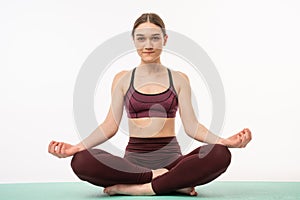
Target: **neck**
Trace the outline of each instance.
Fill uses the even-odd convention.
[[[161,58],[159,58],[154,61],[149,62],[142,60],[141,61],[139,65],[140,69],[142,69],[149,73],[158,72],[159,72],[164,69],[164,66],[161,64],[160,59]]]
[[[152,63],[142,64],[142,63],[137,67],[142,71],[148,74],[159,73],[160,73],[165,70],[165,67],[160,63]]]
[[[161,64],[160,57],[159,57],[155,58],[155,59],[150,61],[146,61],[142,59],[141,60],[140,65],[151,64]]]

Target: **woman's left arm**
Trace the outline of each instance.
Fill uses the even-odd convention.
[[[225,139],[218,136],[214,134],[210,131],[203,125],[199,123],[195,115],[194,110],[192,106],[191,99],[191,89],[189,79],[184,73],[178,72],[176,78],[176,80],[179,86],[178,94],[179,106],[179,111],[184,128],[185,132],[191,137],[201,142],[212,144],[221,144],[233,148],[240,148],[244,147],[249,143],[252,138],[250,130],[246,128],[230,137]]]

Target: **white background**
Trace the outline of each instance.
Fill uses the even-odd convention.
[[[178,1],[170,0],[158,1],[122,0],[98,1],[8,1],[0,1],[0,135],[0,183],[70,181],[79,181],[69,166],[71,158],[59,159],[47,153],[48,144],[52,139],[77,144],[80,140],[73,117],[73,93],[76,79],[82,65],[92,51],[108,39],[122,32],[130,30],[136,18],[145,12],[155,12],[162,17],[168,29],[181,33],[198,43],[207,53],[213,61],[223,81],[226,97],[226,120],[221,134],[226,137],[237,132],[247,126],[253,131],[253,141],[244,149],[231,149],[233,157],[230,167],[218,180],[292,181],[300,181],[299,130],[300,96],[299,91],[300,81],[299,77],[300,27],[300,3],[295,0],[259,0],[245,1],[237,0],[215,1]],[[94,107],[99,123],[105,116],[107,109],[111,77],[102,80],[98,88],[103,88],[103,93],[95,92],[95,98],[102,100]],[[209,127],[211,113],[211,105],[204,85],[202,96],[198,102],[200,122]],[[192,87],[196,91],[203,83],[192,78]],[[167,64],[171,55],[163,54],[161,60]],[[188,66],[182,66],[182,71],[188,72]],[[178,59],[178,67],[185,64]],[[132,68],[128,64],[119,68]],[[137,59],[132,63],[138,63]]]

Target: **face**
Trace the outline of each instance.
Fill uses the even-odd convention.
[[[155,63],[160,62],[160,55],[162,51],[163,47],[166,43],[167,37],[167,35],[163,36],[163,33],[160,27],[154,24],[149,22],[146,22],[141,24],[135,29],[134,34],[134,38],[133,38],[135,46],[139,55],[144,63]]]

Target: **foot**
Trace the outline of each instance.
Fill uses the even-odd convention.
[[[157,177],[162,175],[168,172],[170,170],[163,168],[159,168],[161,169],[152,170],[152,175],[153,173],[152,178],[152,180]]]
[[[192,196],[197,196],[198,194],[195,190],[195,188],[193,187],[187,187],[189,188],[185,188],[177,190],[175,191],[177,192],[185,194]]]
[[[148,184],[119,184],[105,188],[103,192],[108,194],[109,195],[123,194],[124,195],[146,195],[150,196],[151,195],[155,195],[155,194],[152,188],[151,183],[146,183]]]
[[[185,188],[177,190],[175,191],[177,192],[185,194],[192,196],[196,196],[198,195],[197,192],[196,192],[194,187],[187,187],[189,188]],[[152,180],[157,177],[162,175],[168,172],[170,170],[163,168],[160,169],[152,170],[153,173]]]

